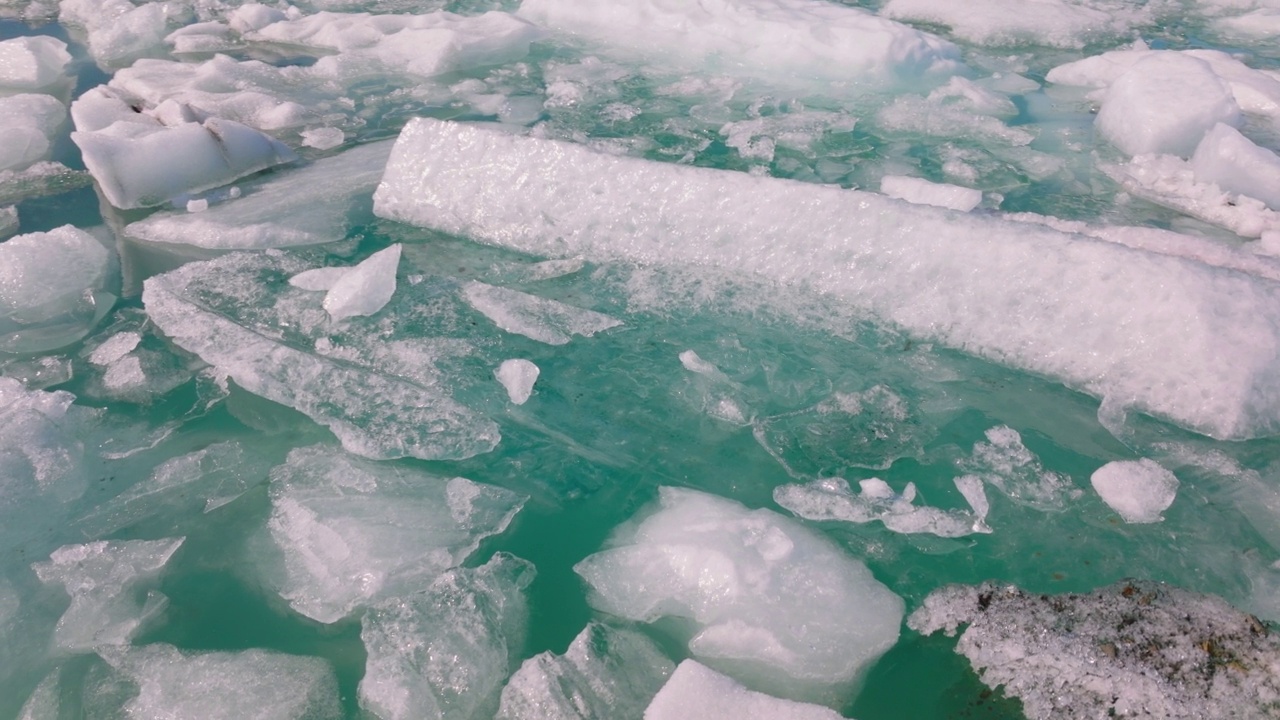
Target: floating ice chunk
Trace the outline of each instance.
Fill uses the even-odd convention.
[[[936,183],[918,178],[903,176],[884,176],[881,180],[880,191],[891,197],[918,204],[931,205],[966,212],[973,210],[982,202],[982,191],[944,183]]]
[[[703,359],[694,350],[687,350],[679,353],[679,360],[685,369],[700,377],[692,384],[701,410],[712,417],[741,426],[750,425],[749,410],[745,409],[741,397],[743,388],[713,364]]]
[[[656,510],[639,522],[625,525],[602,550],[574,566],[590,587],[589,602],[598,610],[636,621],[653,622],[665,617],[677,618],[689,628],[688,648],[694,657],[750,685],[778,693],[835,702],[869,664],[897,640],[903,601],[877,581],[862,563],[850,557],[823,536],[768,510],[750,510],[732,501],[690,490],[662,487]]]
[[[133,122],[119,121],[101,130],[72,132],[72,139],[81,149],[84,161],[112,205],[127,209],[161,204],[175,196],[207,190],[274,165],[292,161],[297,158],[288,147],[258,131],[229,120],[210,118],[201,123],[189,122],[170,127]]]
[[[25,511],[23,499],[35,495],[49,495],[61,501],[73,499],[83,493],[86,480],[84,473],[85,454],[83,442],[80,438],[93,418],[91,411],[73,405],[75,397],[68,392],[29,390],[12,377],[0,377],[0,511]]]
[[[345,136],[341,129],[332,127],[324,127],[302,131],[303,145],[321,150],[328,150],[339,146],[344,142]]]
[[[981,481],[971,475],[955,480],[971,507],[971,511],[942,509],[914,504],[916,490],[913,483],[908,483],[901,494],[896,493],[883,481],[875,478],[860,480],[860,493],[853,493],[848,482],[842,478],[825,478],[803,485],[785,485],[774,489],[773,496],[776,503],[799,516],[811,520],[834,520],[861,524],[879,519],[888,530],[902,534],[925,533],[945,537],[961,537],[976,533],[991,533],[984,519],[989,509]]]
[[[323,306],[335,323],[350,317],[374,315],[390,301],[396,289],[396,275],[401,253],[401,244],[395,244],[371,255],[335,281],[323,299]]]
[[[1140,60],[1110,84],[1095,121],[1099,132],[1116,147],[1129,154],[1160,153],[1189,157],[1206,133],[1217,123],[1239,125],[1242,121],[1240,109],[1230,88],[1206,62],[1190,56],[1174,53],[1151,54]]]
[[[1239,15],[1215,19],[1211,25],[1224,34],[1230,37],[1266,40],[1280,35],[1280,8],[1270,8],[1262,7]]]
[[[718,380],[729,381],[728,377],[716,366],[700,357],[695,351],[691,350],[681,351],[678,357],[682,365],[686,370]]]
[[[290,284],[301,289],[316,292],[322,291],[327,292],[344,276],[351,272],[355,267],[338,266],[317,268],[299,273],[288,280]]]
[[[1260,147],[1228,125],[1218,124],[1206,134],[1197,147],[1191,159],[1191,167],[1198,182],[1215,184],[1224,190],[1260,200],[1274,210],[1280,210],[1280,156],[1270,150]]]
[[[1125,35],[1133,28],[1152,21],[1152,13],[1149,9],[1111,0],[1034,0],[1029,4],[1013,0],[980,0],[962,5],[934,0],[891,0],[881,8],[881,15],[903,21],[948,26],[954,36],[976,44],[994,46],[1033,44],[1064,48],[1079,48],[1094,42]]]
[[[90,185],[93,179],[87,172],[71,170],[60,163],[52,162],[39,162],[21,171],[7,170],[0,170],[0,205],[9,205],[30,198],[59,194]]]
[[[92,364],[104,366],[109,365],[119,360],[134,350],[141,341],[142,337],[138,332],[126,331],[113,335],[94,349],[87,358]]]
[[[161,46],[171,30],[190,21],[190,8],[157,2],[135,5],[127,0],[60,0],[59,20],[64,23],[85,28],[88,32],[86,40],[90,53],[97,62],[105,66],[127,65],[129,60]]]
[[[430,582],[435,575],[464,561],[485,537],[503,532],[525,500],[516,493],[459,478],[445,479],[410,469],[361,461],[335,449],[317,446],[291,451],[287,462],[271,472],[272,513],[268,526],[272,540],[282,555],[283,572],[266,571],[293,609],[323,623],[338,621],[356,608],[396,594],[407,593]]]
[[[172,46],[174,54],[205,53],[229,50],[239,44],[232,39],[230,27],[224,23],[214,21],[197,23],[180,28],[168,34],[164,39],[165,43]]]
[[[729,677],[690,659],[681,663],[644,712],[644,720],[680,720],[697,717],[701,720],[839,720],[841,715],[827,707],[783,699],[750,690]]]
[[[459,382],[446,382],[438,363],[476,350],[469,342],[448,334],[444,326],[467,309],[459,302],[436,313],[424,309],[427,295],[443,292],[437,283],[425,283],[409,292],[399,290],[386,313],[413,314],[416,333],[388,335],[375,323],[331,323],[315,294],[289,285],[287,280],[314,264],[279,251],[268,254],[237,253],[206,262],[190,263],[165,275],[150,277],[144,285],[143,300],[149,317],[175,344],[195,354],[248,391],[295,408],[333,430],[347,450],[379,460],[409,456],[427,459],[461,459],[492,450],[500,438],[496,424],[454,399],[451,387]],[[448,282],[446,291],[453,294],[456,286]]]
[[[351,224],[353,214],[365,203],[381,177],[392,143],[388,141],[358,146],[300,168],[245,184],[241,197],[215,206],[197,216],[182,212],[160,212],[127,226],[125,232],[129,237],[146,241],[221,250],[285,247],[326,243],[341,239]]]
[[[53,552],[49,561],[33,564],[33,570],[43,583],[63,585],[71,598],[71,605],[58,622],[53,641],[59,648],[75,652],[89,651],[99,646],[126,644],[167,606],[168,600],[160,593],[150,588],[157,584],[157,577],[183,542],[184,538],[159,540],[100,541],[82,545],[67,545]]]
[[[619,719],[640,718],[644,710],[675,668],[653,641],[638,632],[591,622],[573,641],[561,657],[546,651],[525,661],[503,689],[497,720],[592,720],[606,717]]]
[[[1175,498],[1179,483],[1175,475],[1152,460],[1144,458],[1136,461],[1116,461],[1108,463],[1095,471],[1091,477],[1092,486],[1106,504],[1119,514],[1127,523],[1153,523],[1163,519],[1160,514],[1171,505]]]
[[[105,289],[112,281],[112,257],[102,243],[85,231],[66,225],[47,232],[21,235],[0,243],[0,351],[19,352],[36,352],[56,349],[80,339],[110,310],[116,298]],[[58,272],[50,274],[49,268],[58,268]]]
[[[21,170],[40,160],[47,159],[52,150],[53,141],[66,117],[66,109],[60,101],[48,95],[36,94],[20,94],[0,98],[0,136],[4,136],[4,142],[0,144],[0,171]]]
[[[238,33],[245,34],[255,31],[274,23],[286,20],[288,16],[278,9],[257,3],[249,2],[238,7],[228,15],[227,22],[231,29]]]
[[[1084,594],[1047,595],[1028,593],[1010,586],[950,586],[932,592],[908,620],[909,628],[926,635],[941,630],[952,636],[960,625],[968,624],[955,649],[969,660],[985,684],[1020,700],[1029,718],[1087,717],[1160,717],[1172,720],[1211,719],[1263,720],[1280,712],[1280,679],[1275,670],[1280,661],[1280,638],[1255,618],[1237,611],[1221,599],[1155,583],[1130,581]]]
[[[676,61],[705,70],[764,76],[790,81],[881,82],[954,72],[959,66],[959,50],[951,43],[857,8],[811,0],[729,0],[720,3],[673,7],[656,0],[631,0],[603,5],[587,0],[524,0],[517,14],[543,26],[592,39],[600,43],[650,57]]]
[[[991,485],[1017,503],[1045,511],[1064,509],[1069,499],[1082,495],[1067,476],[1045,469],[1037,456],[1024,445],[1018,432],[1006,426],[998,426],[986,430],[987,442],[979,442],[974,445],[971,456],[957,461],[959,467]]]
[[[137,694],[122,708],[129,718],[200,718],[210,720],[242,720],[249,717],[261,720],[336,720],[342,716],[336,677],[330,664],[321,658],[292,655],[267,650],[253,649],[234,652],[186,652],[165,644],[152,644],[128,649],[103,651],[102,656],[137,685]],[[100,707],[94,709],[104,716],[118,708]]]
[[[535,383],[540,373],[538,366],[530,361],[523,359],[512,359],[504,361],[495,371],[495,376],[506,390],[511,403],[518,405],[524,404],[530,397]]]
[[[575,335],[590,337],[596,333],[621,325],[621,321],[604,314],[514,290],[473,281],[465,284],[461,290],[467,303],[490,319],[503,330],[551,345],[564,345]]]
[[[63,41],[44,35],[20,37],[0,42],[0,88],[25,92],[38,91],[66,82],[67,78],[66,69],[72,58]]]
[[[387,600],[371,608],[362,619],[362,636],[368,656],[359,689],[361,707],[385,720],[458,719],[493,716],[502,682],[520,653],[528,618],[524,592],[535,576],[533,564],[505,553],[498,553],[481,568],[450,570],[414,593]]]

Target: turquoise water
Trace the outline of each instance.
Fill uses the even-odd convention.
[[[865,564],[912,609],[940,585],[994,580],[1042,593],[1085,591],[1132,576],[1216,594],[1259,615],[1276,606],[1265,583],[1280,552],[1275,481],[1280,441],[1218,442],[1141,415],[1102,425],[1097,400],[1056,383],[909,337],[828,299],[758,281],[615,264],[591,266],[553,279],[521,282],[517,271],[539,259],[379,219],[366,206],[332,244],[285,252],[312,266],[351,264],[394,243],[406,244],[398,280],[481,280],[609,314],[622,326],[556,347],[502,332],[477,313],[397,320],[395,339],[445,332],[481,349],[449,366],[455,397],[498,424],[503,439],[493,451],[462,460],[386,460],[390,464],[512,489],[530,498],[507,531],[487,539],[465,564],[477,567],[501,550],[533,562],[538,573],[527,592],[531,619],[513,660],[564,649],[596,614],[572,566],[599,549],[613,530],[655,500],[659,486],[689,487],[790,516],[772,500],[776,487],[836,473],[850,481],[879,477],[897,490],[914,482],[923,505],[966,508],[951,480],[989,429],[1005,425],[1017,431],[1044,468],[1070,480],[1060,507],[1038,510],[989,489],[991,533],[952,539],[892,533],[882,525],[805,521]],[[69,602],[59,586],[41,585],[28,568],[63,544],[186,536],[187,540],[153,586],[170,600],[159,621],[132,639],[133,644],[167,643],[190,651],[262,648],[323,658],[333,664],[345,715],[359,718],[357,688],[366,668],[358,614],[325,626],[290,610],[260,575],[260,545],[271,511],[266,471],[295,448],[336,439],[304,414],[231,385],[221,391],[196,359],[147,326],[147,341],[178,373],[176,385],[127,401],[100,391],[101,372],[84,355],[146,310],[136,293],[143,278],[176,262],[153,248],[122,242],[123,298],[84,341],[44,354],[70,363],[73,377],[44,387],[69,392],[96,417],[66,430],[84,449],[89,483],[80,496],[27,508],[0,505],[12,524],[0,536],[0,575],[20,601],[1,629],[11,650],[0,654],[0,717],[16,717],[31,691],[54,668],[63,667],[61,717],[90,716],[113,702],[84,694],[106,667],[92,656],[47,651],[47,636]],[[887,130],[868,119],[894,95],[794,96],[746,82],[725,101],[660,93],[679,73],[607,60],[608,72],[582,80],[584,100],[570,107],[548,107],[536,121],[547,136],[596,143],[652,160],[744,171],[763,165],[727,145],[719,127],[748,117],[826,112],[858,119],[852,130],[824,115],[806,141],[777,149],[762,171],[775,177],[871,189],[888,169],[941,181],[946,154],[963,151],[980,173],[979,188],[1002,196],[1001,210],[1037,212],[1093,222],[1171,227],[1225,238],[1225,233],[1142,201],[1118,201],[1116,187],[1094,170],[1089,152],[1068,152],[1069,143],[1114,155],[1094,134],[1088,101],[1034,91],[1018,96],[1010,127],[1033,127],[1041,136],[1027,148],[1000,147],[971,136],[934,137]],[[920,636],[903,627],[901,640],[870,669],[844,716],[861,718],[1020,718],[1020,705],[983,686],[948,638]],[[580,67],[586,50],[545,40],[521,63],[453,76],[415,97],[390,80],[353,90],[360,123],[347,143],[391,137],[412,116],[494,121],[446,89],[470,76],[513,96],[540,97],[565,66]],[[142,481],[165,461],[224,441],[237,441],[258,459],[235,500],[204,513],[199,490],[103,525],[93,510]],[[1126,524],[1090,489],[1089,475],[1106,462],[1146,457],[1165,462],[1182,481],[1176,499],[1159,524]],[[89,186],[18,203],[21,233],[118,223],[120,217]],[[879,387],[891,389],[908,407],[905,417],[784,420],[836,394]],[[1064,51],[1021,46],[1006,53],[965,49],[970,66],[1007,62],[1038,83],[1051,66],[1107,48]],[[542,369],[533,397],[525,406],[507,404],[487,362],[504,357],[528,358]],[[64,36],[77,54],[74,96],[109,78],[62,27],[2,21],[0,40],[31,33]],[[678,355],[688,349],[716,366],[733,382],[730,392],[681,367]],[[749,410],[757,425],[728,423],[706,410],[725,392]],[[1201,46],[1199,26],[1152,28],[1149,37],[1175,47]],[[64,129],[51,157],[76,170],[83,166]],[[1033,152],[1059,158],[1065,169],[1042,177],[1028,172]],[[32,356],[3,358],[0,373],[30,380]],[[1274,68],[1280,56],[1252,49],[1251,65]],[[655,635],[676,662],[689,651]],[[639,111],[629,118],[606,109],[619,102]],[[773,418],[776,436],[758,431]]]

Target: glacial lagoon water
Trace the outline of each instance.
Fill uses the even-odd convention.
[[[1280,528],[1280,210],[1280,10],[1267,2],[1045,0],[1032,10],[987,0],[958,15],[949,3],[747,0],[690,6],[649,2],[155,3],[1,1],[0,12],[0,206],[0,356],[0,717],[661,718],[716,711],[739,717],[976,718],[1152,716],[1271,717],[1279,712]]]

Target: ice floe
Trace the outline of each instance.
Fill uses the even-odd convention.
[[[520,405],[524,404],[530,397],[535,383],[540,374],[540,370],[537,365],[528,360],[522,359],[511,359],[503,361],[495,371],[495,376],[507,392],[509,399],[513,404]]]
[[[41,35],[15,38],[0,42],[0,88],[6,91],[35,92],[57,87],[68,83],[67,67],[72,60],[64,42],[53,37]]]

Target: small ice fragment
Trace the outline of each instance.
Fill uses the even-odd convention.
[[[987,528],[985,521],[990,508],[981,479],[971,475],[966,475],[955,478],[954,483],[970,506],[976,518],[974,525],[975,531],[979,531],[983,528]]]
[[[66,109],[60,101],[48,95],[38,94],[19,94],[6,97],[0,95],[0,137],[5,138],[0,144],[0,171],[24,169],[40,160],[47,159],[53,149],[53,144],[59,130],[66,118]]]
[[[16,234],[20,227],[20,223],[16,206],[0,207],[0,240],[4,240]]]
[[[321,150],[327,150],[340,146],[344,141],[345,137],[342,129],[330,127],[323,127],[304,131],[300,134],[303,139],[303,145]]]
[[[389,302],[396,289],[396,273],[401,253],[401,244],[395,244],[370,256],[335,281],[323,301],[323,307],[334,321],[340,321],[349,317],[374,315]]]
[[[188,212],[192,213],[203,212],[207,210],[210,204],[206,198],[188,200],[185,207]]]
[[[982,202],[982,192],[978,190],[945,183],[936,183],[918,178],[903,176],[884,176],[881,180],[881,192],[888,196],[917,204],[929,205],[967,212],[977,207]]]
[[[505,388],[511,402],[517,405],[522,405],[529,399],[534,385],[540,373],[538,366],[529,360],[521,359],[511,359],[503,362],[495,372],[495,376]]]
[[[1155,523],[1163,519],[1160,513],[1169,507],[1175,499],[1179,481],[1173,473],[1150,459],[1144,458],[1134,461],[1113,461],[1096,470],[1091,477],[1091,484],[1105,503],[1119,514],[1127,523]]]
[[[685,720],[692,717],[701,720],[841,720],[840,714],[824,706],[783,699],[750,690],[729,677],[719,673],[689,658],[682,662],[645,711],[643,720]]]
[[[723,374],[715,365],[704,360],[694,350],[687,350],[679,353],[679,359],[682,365],[688,370],[695,373],[716,378],[723,377]]]
[[[339,266],[317,268],[299,273],[291,277],[289,281],[290,285],[309,291],[329,291],[343,277],[355,268]]]
[[[64,42],[53,37],[40,35],[14,38],[0,42],[0,89],[26,92],[43,90],[67,78],[66,68],[72,59]]]

